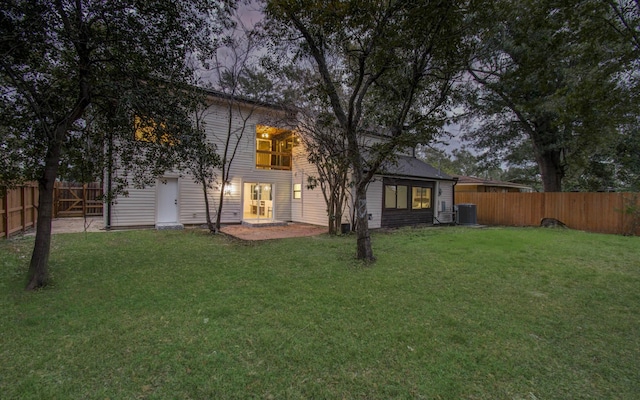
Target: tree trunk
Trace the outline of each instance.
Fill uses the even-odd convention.
[[[202,185],[203,192],[204,196],[205,206],[206,221],[207,225],[208,228],[211,233],[215,233],[216,231],[216,227],[213,222],[211,218],[210,208],[208,196],[208,190],[206,181],[203,180]]]
[[[53,139],[46,156],[43,174],[39,181],[39,194],[38,215],[36,227],[36,236],[28,273],[28,282],[25,290],[34,290],[46,286],[49,282],[48,262],[50,251],[52,228],[53,209],[54,187],[58,169],[60,157],[60,144]]]
[[[218,206],[217,209],[216,221],[215,225],[215,229],[219,231],[221,227],[221,217],[224,198],[224,191],[226,190],[225,185],[225,181],[223,180],[221,187]],[[223,175],[224,177],[224,173],[223,171]]]
[[[335,221],[335,234],[342,233],[342,206],[336,199],[336,203],[334,207]]]
[[[336,223],[335,206],[332,193],[330,193],[328,197],[329,200],[327,205],[328,207],[328,224],[329,222],[328,231],[329,235],[337,235]],[[332,190],[331,188],[328,190]]]
[[[538,165],[542,180],[544,192],[562,192],[562,180],[564,177],[564,167],[562,163],[562,152],[561,141],[558,131],[552,127],[551,118],[543,116],[538,118],[534,122],[534,128],[530,133],[530,138],[532,141],[535,158]]]
[[[358,184],[356,192],[356,221],[357,243],[357,259],[367,262],[376,261],[373,253],[370,235],[368,225],[368,217],[366,193],[366,185]]]
[[[553,151],[548,151],[536,156],[537,161],[542,178],[543,188],[543,192],[562,192],[562,180],[564,176],[564,169],[561,162],[561,152],[558,150],[551,150]]]

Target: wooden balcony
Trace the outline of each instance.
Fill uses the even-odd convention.
[[[256,150],[256,168],[260,169],[281,170],[292,170],[292,152],[281,152],[262,150]]]

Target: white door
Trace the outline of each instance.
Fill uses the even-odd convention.
[[[157,190],[157,223],[178,223],[178,178],[161,178],[159,182]]]

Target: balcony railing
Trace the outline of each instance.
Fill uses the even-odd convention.
[[[281,170],[291,170],[292,152],[281,152],[262,150],[256,150],[256,168],[260,169]]]

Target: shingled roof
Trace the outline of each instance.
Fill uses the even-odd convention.
[[[423,161],[411,156],[396,156],[395,160],[384,163],[379,172],[380,174],[385,175],[402,176],[418,178],[424,178],[446,180],[453,180],[455,179],[451,176]]]

